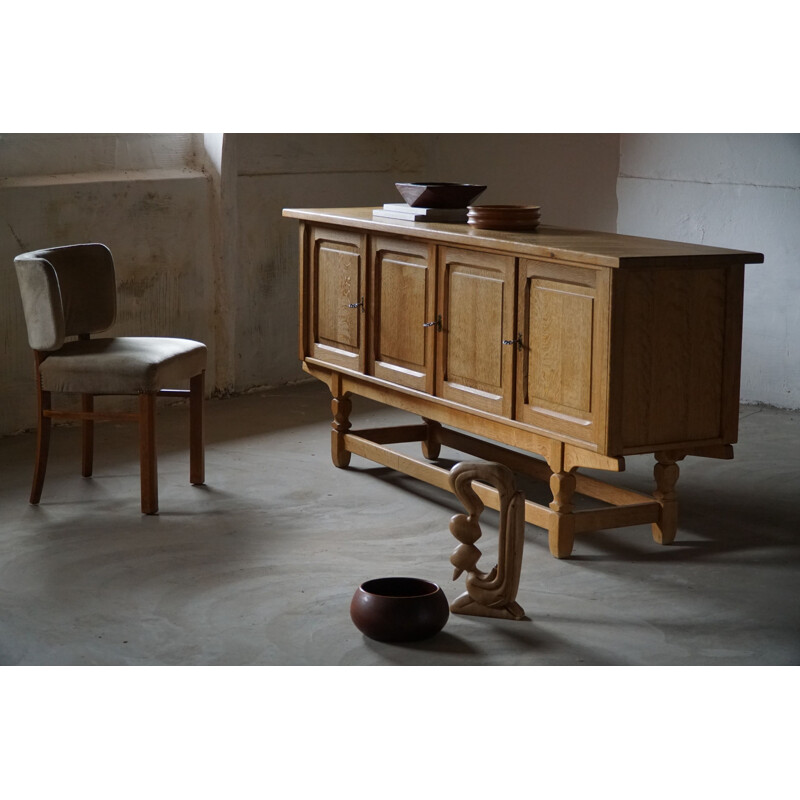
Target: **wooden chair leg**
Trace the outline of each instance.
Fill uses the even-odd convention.
[[[84,419],[82,422],[82,477],[90,477],[93,473],[93,455],[94,433],[94,421],[90,419]],[[82,411],[91,413],[94,409],[93,396],[88,394],[82,394],[81,400]]]
[[[43,391],[39,388],[37,394],[38,418],[36,453],[32,486],[29,503],[38,504],[41,497],[47,464],[51,429],[51,419],[44,414],[51,409],[51,393]]]
[[[190,385],[189,411],[190,415],[190,483],[196,485],[204,484],[205,478],[203,406],[204,402],[204,372],[191,378]]]
[[[157,458],[155,440],[155,403],[156,395],[151,393],[139,394],[139,437],[140,459],[141,497],[141,509],[143,514],[156,514],[158,510],[158,493]]]

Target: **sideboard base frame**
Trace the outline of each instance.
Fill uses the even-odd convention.
[[[549,552],[557,558],[568,558],[572,552],[575,534],[651,523],[654,542],[671,544],[677,532],[677,494],[675,488],[679,473],[677,462],[690,455],[718,458],[733,458],[731,445],[656,452],[654,474],[656,487],[652,496],[611,484],[579,472],[580,467],[625,471],[624,458],[610,458],[576,448],[556,440],[542,438],[540,451],[534,455],[519,452],[445,426],[436,420],[438,408],[430,403],[421,408],[409,409],[408,405],[415,406],[414,398],[409,399],[405,390],[384,385],[378,380],[306,361],[303,366],[306,372],[326,383],[331,391],[333,416],[331,436],[332,459],[335,466],[345,468],[354,454],[450,492],[449,470],[423,459],[437,459],[442,445],[475,457],[502,464],[514,471],[549,484],[552,494],[549,506],[525,499],[525,521],[548,531]],[[367,397],[401,409],[421,411],[421,424],[350,430],[351,394]],[[500,497],[494,487],[476,481],[473,488],[487,507],[500,510]],[[421,443],[422,457],[418,459],[393,449],[388,445],[410,442]],[[605,504],[595,508],[575,509],[573,503],[577,494]]]

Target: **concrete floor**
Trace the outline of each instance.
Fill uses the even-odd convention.
[[[357,585],[368,578],[395,575],[420,576],[440,583],[451,602],[463,589],[463,578],[454,584],[449,556],[456,544],[448,530],[449,517],[461,509],[453,496],[354,457],[349,470],[334,469],[329,458],[329,397],[323,384],[311,383],[207,403],[207,486],[189,486],[185,408],[163,405],[159,409],[160,515],[140,515],[135,426],[98,425],[94,478],[80,478],[78,428],[56,428],[42,503],[34,508],[27,503],[33,456],[33,433],[0,438],[0,663],[7,665],[796,665],[800,663],[800,473],[798,413],[744,406],[734,461],[691,459],[683,462],[680,481],[681,519],[676,543],[666,548],[653,543],[648,525],[577,536],[573,558],[558,561],[549,555],[546,532],[528,525],[519,600],[529,619],[515,622],[452,615],[443,631],[430,641],[404,645],[383,644],[364,638],[349,619],[349,601]],[[396,422],[406,416],[356,397],[353,416],[355,427]],[[630,488],[651,490],[652,457],[630,457],[626,473],[612,477]],[[492,511],[484,513],[483,567],[490,568],[495,551]],[[443,450],[443,458],[464,458]]]

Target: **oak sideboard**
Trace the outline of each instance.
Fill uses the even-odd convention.
[[[332,395],[332,461],[346,468],[353,453],[452,491],[448,470],[436,463],[442,445],[548,482],[553,499],[546,505],[526,499],[524,520],[548,530],[550,552],[561,559],[571,554],[576,533],[650,523],[655,541],[668,544],[676,537],[678,461],[688,456],[731,458],[738,428],[744,264],[764,262],[759,253],[598,232],[543,226],[533,233],[477,230],[466,224],[419,223],[372,218],[372,208],[286,209],[282,213],[300,223],[300,354],[305,372],[327,383]],[[373,399],[419,416],[417,424],[353,431],[350,417],[352,394]],[[653,495],[637,493],[586,474],[580,470],[624,471],[626,455],[655,454]],[[477,482],[475,488],[485,504],[499,509],[498,491]],[[400,442],[420,442],[419,459],[390,446]],[[576,493],[593,502],[575,507]]]

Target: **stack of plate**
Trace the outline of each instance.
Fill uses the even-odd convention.
[[[541,213],[539,206],[516,205],[482,205],[482,206],[468,206],[468,223],[476,228],[506,231],[534,231],[539,225]]]

